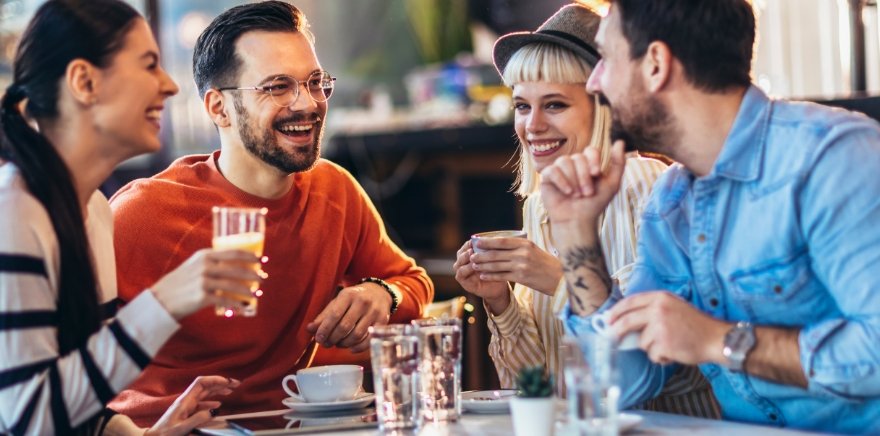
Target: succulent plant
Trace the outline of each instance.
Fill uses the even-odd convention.
[[[528,398],[540,398],[552,396],[554,383],[553,378],[547,371],[544,366],[524,367],[519,372],[516,379],[516,383],[518,391],[518,396]]]

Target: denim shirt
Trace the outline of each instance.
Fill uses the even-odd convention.
[[[732,129],[710,174],[699,178],[677,163],[658,179],[642,219],[637,258],[627,294],[658,290],[670,291],[716,319],[799,329],[800,361],[809,384],[807,389],[772,382],[712,364],[699,365],[712,385],[725,419],[837,432],[880,432],[880,125],[862,115],[812,104],[770,100],[762,91],[752,86],[746,93]],[[640,349],[619,354],[623,407],[630,407],[656,395],[677,367],[654,365]],[[590,332],[589,317],[578,317],[568,310],[562,315],[570,333]],[[616,291],[603,310],[622,297]]]

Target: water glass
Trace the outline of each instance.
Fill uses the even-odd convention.
[[[419,376],[418,372],[419,354],[417,327],[406,324],[395,325],[375,326],[369,328],[372,366],[373,370],[376,409],[380,428],[384,430],[393,430],[418,427],[418,400]]]
[[[422,419],[427,422],[457,421],[461,414],[460,392],[461,388],[461,369],[462,331],[461,320],[457,318],[415,319],[411,324],[416,325],[420,344],[420,394]]]
[[[242,250],[251,252],[260,258],[263,253],[265,234],[265,219],[267,212],[265,208],[212,207],[213,229],[212,247],[217,250]],[[240,297],[248,304],[242,309],[237,311],[234,307],[215,306],[215,314],[219,316],[231,317],[238,313],[249,318],[257,314],[257,301],[262,292],[258,288],[260,283],[254,282],[251,286],[251,297]],[[234,294],[227,294],[226,297],[239,297]]]
[[[583,436],[616,436],[618,432],[618,406],[620,390],[616,374],[616,346],[613,338],[598,334],[584,333],[576,338],[566,336],[563,341],[564,347],[564,374],[568,407],[568,426],[577,434]]]

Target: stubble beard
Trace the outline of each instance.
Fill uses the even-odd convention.
[[[674,144],[677,140],[675,132],[675,122],[668,108],[655,97],[648,95],[644,92],[638,92],[629,99],[633,102],[626,108],[623,104],[611,105],[612,121],[610,134],[612,141],[623,140],[626,146],[626,151],[634,151],[663,154],[670,157],[674,149]],[[603,95],[600,99],[603,104],[610,104]]]
[[[324,125],[317,114],[296,114],[288,118],[274,122],[274,124],[301,121],[311,121],[318,120],[313,127],[318,130],[312,147],[305,153],[289,152],[279,145],[276,137],[274,128],[264,131],[261,138],[252,124],[250,114],[244,106],[242,99],[236,96],[233,100],[239,124],[238,129],[240,138],[246,150],[264,162],[274,167],[285,174],[291,174],[310,170],[316,163],[319,156]]]

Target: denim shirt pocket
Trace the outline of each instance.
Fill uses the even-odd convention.
[[[810,267],[810,259],[807,252],[803,251],[793,256],[769,260],[748,268],[739,270],[730,275],[729,282],[735,302],[752,315],[751,321],[760,323],[767,322],[777,324],[781,321],[789,325],[802,325],[811,320],[808,313],[798,313],[810,308],[810,304],[817,303],[817,294],[809,291],[819,284]],[[777,317],[782,313],[786,313],[784,317]]]
[[[875,367],[870,363],[864,362],[862,363],[840,364],[833,364],[826,366],[813,366],[814,373],[809,381],[811,391],[829,399],[844,399],[856,402],[864,401],[865,397],[863,393],[853,393],[853,386],[861,386],[861,383],[871,383],[871,377],[875,372]]]

